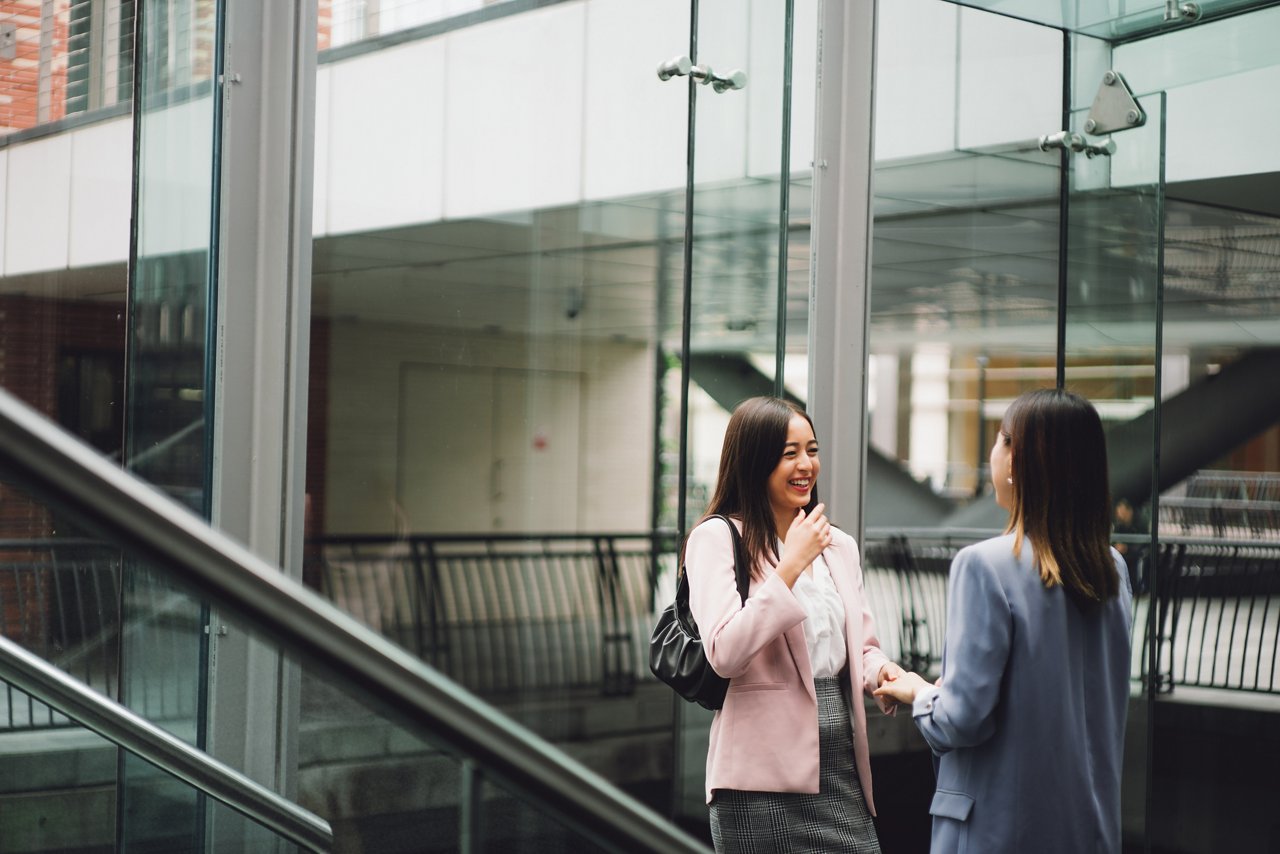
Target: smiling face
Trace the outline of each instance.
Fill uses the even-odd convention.
[[[781,530],[786,531],[797,510],[808,505],[820,470],[817,441],[810,423],[803,415],[796,414],[789,420],[786,442],[780,459],[768,480],[769,500]]]

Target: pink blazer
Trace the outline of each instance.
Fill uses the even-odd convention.
[[[819,749],[816,692],[802,624],[807,615],[789,588],[766,562],[762,579],[752,579],[748,601],[743,605],[735,583],[731,535],[722,521],[712,519],[694,529],[686,544],[685,563],[690,585],[690,607],[700,631],[709,662],[717,672],[731,679],[724,706],[716,713],[711,726],[706,775],[706,795],[709,803],[715,789],[810,793],[819,792]],[[845,629],[850,687],[873,692],[880,670],[888,660],[880,649],[872,616],[865,601],[858,549],[853,537],[833,528],[833,543],[823,553],[846,609]],[[855,763],[868,809],[875,815],[866,730],[866,716],[859,690],[850,690]],[[883,710],[891,714],[892,704],[878,699]]]

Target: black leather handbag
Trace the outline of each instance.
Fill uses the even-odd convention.
[[[683,698],[712,710],[722,708],[730,680],[716,673],[707,661],[697,626],[690,612],[687,574],[682,566],[674,601],[662,613],[651,635],[649,653],[649,666],[655,676],[670,686]],[[751,575],[742,554],[742,543],[737,528],[727,517],[717,515],[709,517],[721,519],[728,525],[733,542],[734,562],[738,588],[743,604],[747,600]]]

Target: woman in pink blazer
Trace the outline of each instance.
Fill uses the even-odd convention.
[[[743,604],[736,586],[732,536],[723,519],[704,519],[689,535],[682,555],[690,586],[690,603],[711,667],[730,680],[727,696],[711,727],[706,779],[713,839],[717,852],[780,850],[878,852],[863,697],[903,672],[881,652],[864,595],[858,550],[853,538],[832,527],[814,493],[820,466],[812,422],[798,407],[779,399],[762,397],[746,400],[735,409],[725,435],[716,490],[707,514],[728,516],[739,529],[752,574],[749,597]],[[887,700],[880,708],[893,712]]]

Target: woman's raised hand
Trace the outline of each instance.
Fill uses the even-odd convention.
[[[802,508],[797,510],[797,515],[792,521],[785,538],[786,554],[794,557],[801,562],[801,570],[806,567],[826,548],[831,544],[832,538],[831,523],[825,515],[825,505],[819,502],[807,516]]]

